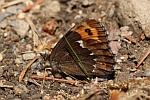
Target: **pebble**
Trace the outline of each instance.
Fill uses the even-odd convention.
[[[28,23],[23,20],[15,20],[11,22],[10,25],[14,27],[14,29],[16,32],[21,38],[25,37],[26,34],[29,29],[29,27]]]
[[[9,33],[7,32],[5,32],[3,36],[6,38],[8,35],[9,37]]]
[[[99,16],[103,17],[106,16],[106,12],[105,11],[101,11],[101,15]]]
[[[84,6],[92,5],[94,2],[93,0],[81,0]]]
[[[70,77],[66,77],[67,80],[74,80]]]
[[[44,76],[46,75],[42,72],[37,71],[36,74],[37,72],[37,76]]]
[[[15,98],[12,100],[23,100],[20,98]]]
[[[46,4],[47,2],[47,5],[50,5],[45,8],[46,10],[46,11],[48,14],[53,15],[54,15],[61,10],[60,5],[61,4],[57,1],[53,1],[47,0]],[[47,12],[47,11],[51,11],[49,12]]]
[[[22,12],[22,8],[23,9],[27,6],[23,3],[19,3],[21,4],[17,4],[18,13],[19,11]]]
[[[23,54],[23,60],[30,60],[34,58],[36,56],[35,53],[31,52]]]
[[[6,12],[4,13],[0,13],[0,21],[4,20],[5,18],[11,15],[11,13]]]
[[[21,13],[23,12],[19,13],[17,17],[19,18],[17,19],[24,19],[25,17],[25,13]]]
[[[32,69],[36,69],[34,68],[38,69],[42,69],[42,67],[40,63],[38,62],[36,62],[32,64],[31,67]]]
[[[120,31],[116,29],[112,29],[109,33],[108,38],[108,40],[112,41],[115,40],[117,41],[120,40],[120,36],[118,36],[122,33]]]
[[[17,12],[17,6],[11,6],[7,8],[6,7],[6,12],[14,14],[18,13]]]
[[[26,46],[26,50],[29,51],[31,51],[32,47],[31,44],[27,44]]]
[[[144,72],[144,74],[146,77],[150,77],[150,68],[146,69]]]
[[[0,54],[0,61],[4,60],[3,59],[3,56],[1,52]]]
[[[50,100],[51,98],[49,94],[47,94],[43,96],[43,100]]]
[[[0,22],[0,28],[6,28],[6,27],[8,24],[7,20],[4,20]]]
[[[15,85],[14,90],[15,94],[16,94],[29,93],[29,91],[25,85],[21,84],[20,84],[16,86]]]
[[[0,78],[2,76],[4,71],[3,68],[5,66],[0,66]]]
[[[109,44],[110,47],[113,54],[117,54],[119,50],[120,48],[121,50],[121,43],[117,41],[111,41]]]
[[[114,68],[114,70],[121,70],[121,66],[117,65],[115,65]]]
[[[21,44],[23,44],[25,41],[25,39],[23,38],[18,42]]]
[[[23,62],[22,57],[19,57],[15,59],[15,63],[18,64],[24,63]]]
[[[5,0],[0,0],[0,6],[4,4]]]
[[[117,59],[116,61],[117,63],[121,63],[123,61],[121,59]]]
[[[112,5],[112,6],[110,10],[108,15],[110,16],[108,17],[113,17],[115,12],[115,5]]]
[[[121,37],[127,36],[128,35],[130,36],[134,33],[131,31],[129,31],[129,27],[127,26],[122,27],[120,29],[121,33]]]

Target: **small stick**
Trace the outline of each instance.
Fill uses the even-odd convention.
[[[74,85],[78,84],[76,83],[81,83],[79,81],[69,80],[63,79],[59,79],[51,77],[37,76],[31,76],[31,78],[36,79],[44,80],[48,80],[57,82],[61,82],[68,83]]]
[[[137,41],[131,36],[127,35],[127,36],[124,37],[133,43],[137,43]]]
[[[9,2],[1,6],[0,5],[0,9],[1,9],[14,5],[24,2],[26,0],[15,0],[10,2]]]
[[[5,84],[5,81],[4,80],[0,80],[0,88],[13,88],[13,86],[8,84],[9,85]]]
[[[38,59],[37,55],[32,61],[30,61],[22,71],[20,74],[19,78],[19,82],[21,82],[28,68],[32,65],[34,61]]]
[[[26,12],[33,8],[34,7],[38,4],[42,3],[46,0],[39,0],[33,4],[28,6],[22,10],[22,12]]]
[[[150,53],[150,47],[148,50],[139,62],[135,68],[138,68],[145,59]]]
[[[38,46],[39,42],[38,40],[40,40],[38,38],[37,31],[34,24],[31,19],[27,16],[25,16],[25,18],[27,22],[30,26],[32,31],[33,37],[34,46]]]

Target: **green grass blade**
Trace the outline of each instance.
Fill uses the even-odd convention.
[[[87,71],[79,57],[70,44],[65,36],[64,37],[68,45],[76,57],[78,61],[78,65],[79,65],[86,76],[88,76],[88,72]],[[89,78],[90,77],[88,77],[88,78]]]

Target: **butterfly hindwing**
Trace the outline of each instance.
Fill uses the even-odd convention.
[[[78,76],[86,76],[82,69],[80,67],[78,63],[79,62],[73,51],[70,49],[72,48],[76,53],[79,58],[83,64],[87,72],[88,76],[92,76],[92,75],[96,76],[107,75],[111,73],[113,69],[113,64],[115,63],[113,57],[113,55],[110,50],[108,46],[107,36],[106,31],[103,25],[102,25],[98,22],[96,20],[90,19],[77,24],[66,33],[60,40],[56,45],[52,51],[50,58],[50,63],[51,61],[52,66],[57,66],[58,69],[63,72],[71,75]],[[71,48],[69,46],[67,42],[68,41],[71,46]],[[66,37],[67,41],[65,39]]]

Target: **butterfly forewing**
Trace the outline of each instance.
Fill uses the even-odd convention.
[[[114,63],[113,55],[110,50],[108,46],[107,36],[106,31],[103,25],[102,25],[98,22],[96,20],[90,19],[85,21],[84,21],[77,24],[66,33],[60,40],[57,44],[52,51],[50,58],[50,60],[52,67],[55,66],[59,69],[59,71],[75,76],[81,76],[86,77],[85,73],[83,71],[80,67],[78,63],[79,63],[79,61],[71,49],[73,49],[83,64],[87,72],[88,76],[101,76],[111,74],[111,73],[113,70],[113,66],[115,62]],[[70,48],[68,44],[65,39],[65,37],[71,46],[72,47]]]

